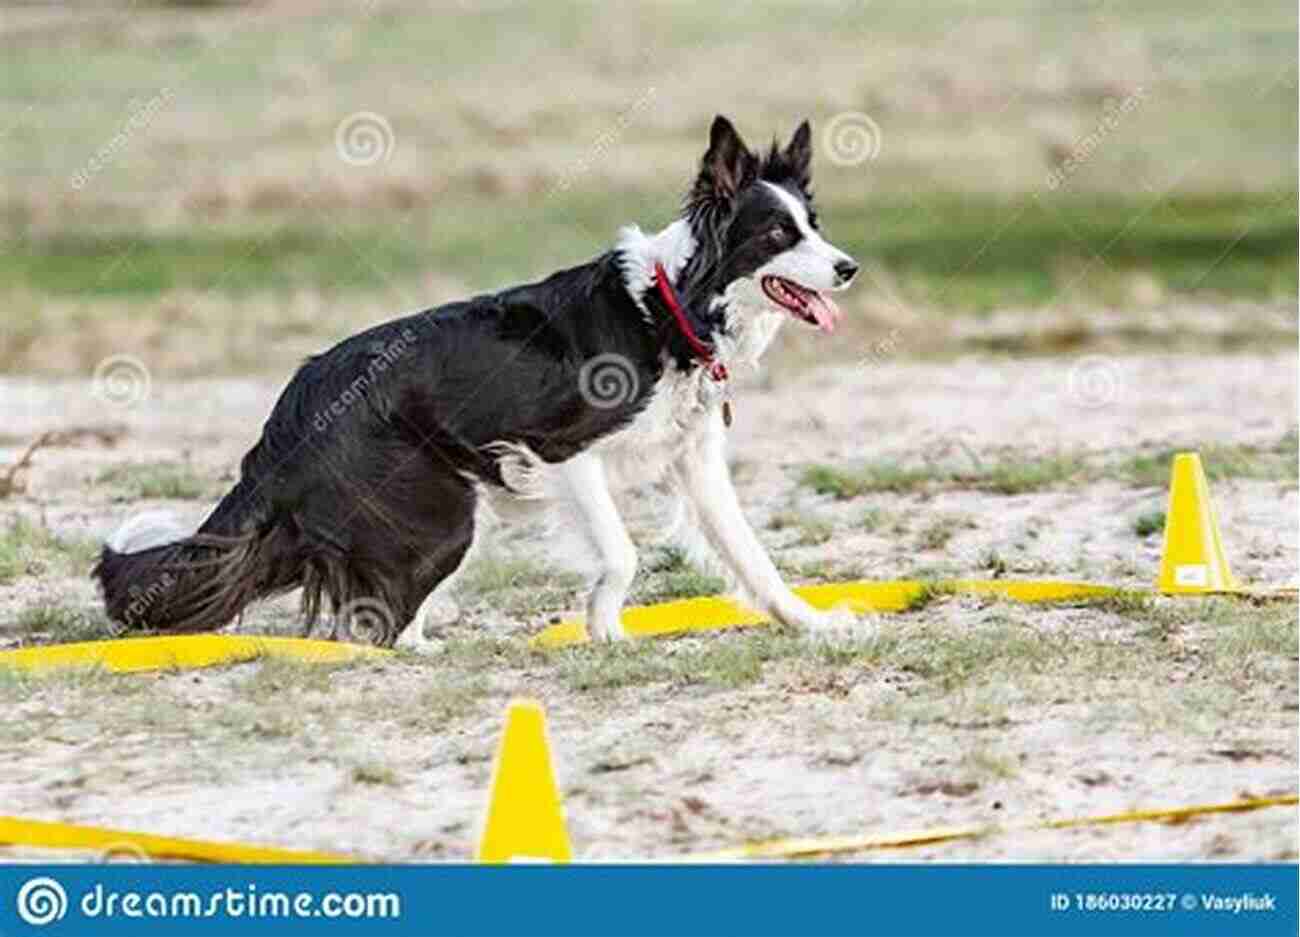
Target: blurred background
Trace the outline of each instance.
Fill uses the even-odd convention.
[[[604,251],[624,223],[656,228],[672,220],[715,113],[727,113],[755,147],[811,118],[818,143],[814,185],[830,237],[864,262],[866,274],[844,301],[852,323],[832,344],[792,333],[779,343],[772,380],[821,360],[1153,347],[1211,352],[1295,344],[1297,123],[1296,5],[1278,0],[1221,6],[1168,3],[903,2],[535,4],[507,2],[207,2],[14,5],[0,9],[0,372],[86,378],[109,354],[136,356],[156,378],[283,372],[304,356],[376,320],[541,275]]]
[[[673,220],[719,112],[759,148],[812,120],[819,215],[830,238],[864,264],[833,338],[789,326],[737,394],[728,459],[747,518],[791,585],[908,578],[926,584],[907,612],[864,623],[880,633],[861,645],[803,641],[771,629],[538,653],[524,641],[584,606],[587,579],[556,564],[555,543],[538,527],[506,527],[486,539],[425,631],[442,652],[343,667],[293,667],[278,659],[197,673],[117,676],[95,670],[30,680],[0,668],[0,742],[6,812],[179,835],[340,850],[388,861],[469,856],[505,701],[519,694],[547,701],[576,845],[587,857],[659,856],[771,837],[993,824],[1015,831],[1048,817],[1295,793],[1297,679],[1297,12],[1294,0],[1231,3],[835,0],[807,3],[227,2],[136,0],[0,6],[0,649],[114,636],[89,573],[106,535],[138,512],[165,509],[195,528],[232,484],[280,390],[302,358],[383,319],[545,275],[608,250],[622,225],[655,229]],[[1184,449],[1202,454],[1235,576],[1254,588],[1292,590],[1271,603],[1129,595],[1047,607],[946,592],[948,579],[1049,578],[1151,588],[1161,561],[1172,455]],[[1291,810],[1120,828],[1029,833],[921,848],[916,859],[1296,861],[1296,814]],[[671,505],[657,489],[630,492],[619,506],[641,554],[633,605],[720,593],[728,583],[660,540]],[[297,595],[254,605],[233,627],[251,633],[299,633]]]

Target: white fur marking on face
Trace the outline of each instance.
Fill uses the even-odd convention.
[[[763,181],[786,209],[802,236],[800,242],[790,249],[778,254],[755,272],[754,279],[758,280],[767,275],[781,276],[807,288],[817,290],[833,290],[845,288],[848,284],[841,284],[835,270],[836,263],[852,260],[846,254],[827,242],[809,223],[807,211],[804,205],[779,186]]]

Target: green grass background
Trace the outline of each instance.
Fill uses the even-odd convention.
[[[277,335],[276,308],[296,296],[341,311],[304,330],[318,343],[404,309],[540,276],[606,249],[620,224],[656,227],[671,219],[716,111],[729,113],[756,147],[809,116],[819,134],[815,182],[827,231],[869,269],[848,304],[947,319],[992,311],[1087,307],[1134,312],[1193,299],[1293,305],[1296,291],[1296,7],[1282,2],[1248,2],[1223,11],[1163,3],[941,2],[921,10],[900,2],[755,3],[743,5],[462,2],[431,5],[377,0],[368,4],[77,5],[68,9],[11,7],[0,71],[0,286],[5,370],[78,371],[98,355],[156,345],[151,362],[160,370],[197,366],[158,344],[169,327],[201,339],[232,325]],[[381,113],[395,132],[390,158],[374,166],[348,166],[334,151],[337,125],[359,110]],[[880,129],[879,156],[859,165],[836,165],[821,133],[838,114],[869,113]],[[1056,190],[1048,176],[1090,134],[1098,140],[1089,158]],[[130,116],[166,88],[170,98],[143,128],[130,128]],[[243,370],[249,363],[234,352],[202,359],[200,371]],[[51,344],[82,324],[93,330],[71,354]],[[1139,104],[1103,130],[1105,116],[1136,94]]]

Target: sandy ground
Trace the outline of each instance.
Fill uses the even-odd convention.
[[[1042,609],[953,597],[877,623],[892,645],[830,662],[812,645],[768,658],[755,679],[725,683],[679,676],[591,688],[575,673],[677,659],[686,673],[709,654],[757,648],[754,636],[734,635],[649,643],[630,656],[586,650],[548,656],[454,647],[486,632],[517,647],[559,609],[516,616],[480,603],[446,633],[449,650],[430,660],[403,659],[311,674],[260,663],[199,673],[21,682],[4,688],[8,715],[0,740],[0,812],[179,835],[335,850],[394,861],[467,857],[480,813],[504,702],[523,692],[546,702],[574,843],[583,857],[671,856],[772,836],[895,831],[968,823],[1028,824],[1042,819],[1296,791],[1296,654],[1251,650],[1252,614],[1294,617],[1294,605],[1240,611],[1196,602],[1141,611],[1089,606]],[[819,565],[834,579],[986,574],[994,552],[1009,574],[1149,584],[1159,558],[1159,534],[1137,537],[1132,519],[1163,507],[1164,490],[1109,478],[1006,495],[947,484],[836,501],[797,484],[804,464],[850,465],[867,460],[968,467],[998,458],[1082,454],[1100,464],[1173,447],[1272,445],[1295,428],[1297,363],[1291,352],[1273,355],[958,360],[939,364],[874,360],[753,383],[739,395],[733,432],[734,473],[749,514],[790,578]],[[255,379],[152,384],[146,399],[129,409],[97,400],[86,383],[38,383],[0,381],[5,410],[0,466],[12,459],[25,438],[57,426],[125,424],[122,442],[41,450],[21,495],[0,504],[0,517],[42,518],[60,536],[98,538],[139,509],[164,505],[197,522],[214,500],[120,502],[96,479],[110,465],[184,460],[219,493],[256,435],[280,385]],[[1013,833],[862,859],[1071,860],[1295,859],[1297,826],[1293,808],[1248,815],[1075,831]],[[1222,478],[1213,489],[1235,573],[1255,585],[1294,586],[1297,580],[1296,479]],[[94,591],[80,570],[21,576],[0,588],[0,636],[14,643],[19,612],[39,604],[95,605]],[[662,496],[653,492],[627,499],[634,537],[648,540],[661,520]],[[796,532],[766,525],[781,510],[831,525],[830,540],[800,545]],[[285,627],[294,606],[289,598],[249,614],[243,628]],[[936,517],[959,518],[947,542],[933,546],[917,533]],[[926,670],[924,649],[936,640],[962,676]],[[963,660],[951,636],[982,640],[987,659]],[[546,555],[528,532],[505,539],[516,553]],[[856,519],[875,510],[891,519],[868,529]],[[1006,640],[1031,642],[1019,657]]]

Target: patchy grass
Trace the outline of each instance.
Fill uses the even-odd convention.
[[[998,780],[1005,780],[1013,778],[1018,774],[1019,766],[1015,758],[1004,753],[988,748],[976,748],[966,752],[961,761],[962,767],[975,776],[983,776]]]
[[[42,604],[24,608],[9,622],[9,628],[31,640],[43,643],[67,643],[105,639],[115,637],[119,632],[119,628],[103,614],[102,609],[73,607],[59,604]]]
[[[632,589],[630,601],[636,604],[644,604],[720,594],[727,590],[726,578],[695,568],[680,550],[669,548],[652,555],[639,572]]]
[[[925,550],[938,550],[944,548],[957,532],[964,529],[974,529],[978,526],[968,514],[940,514],[930,518],[918,536],[918,548]]]
[[[1006,560],[995,547],[989,547],[979,556],[978,563],[979,567],[988,571],[992,574],[992,578],[1000,578],[1006,574],[1009,568]]]
[[[468,567],[457,579],[454,591],[458,600],[468,603],[489,603],[512,617],[529,618],[569,607],[573,604],[577,591],[583,584],[583,576],[570,572],[551,568],[528,557],[517,555],[501,555],[486,551],[472,559]]]
[[[941,582],[923,582],[920,591],[909,599],[902,611],[907,612],[915,612],[927,607],[935,601],[953,594],[952,589],[946,586]],[[926,578],[922,576],[914,576],[910,578]]]
[[[878,508],[868,508],[859,518],[856,525],[859,529],[869,533],[873,533],[879,530],[888,520],[888,515],[882,510]]]
[[[529,647],[526,642],[477,635],[467,636],[455,636],[446,641],[438,660],[462,672],[480,671],[489,668],[522,669],[543,663],[548,659],[546,652]],[[422,656],[399,651],[399,658],[415,664],[427,664],[428,659]]]
[[[159,462],[115,466],[100,473],[95,480],[96,484],[108,486],[114,490],[113,501],[126,502],[144,499],[195,500],[209,496],[214,488],[196,474],[192,467],[181,463]]]
[[[136,674],[115,674],[97,665],[68,667],[36,672],[0,666],[0,702],[17,703],[39,696],[52,698],[59,702],[66,700],[75,703],[84,699],[87,710],[93,710],[97,701],[104,707],[123,700],[135,700],[149,696],[152,689],[150,677]],[[40,728],[21,724],[21,720],[0,720],[0,730],[12,729],[12,738],[29,738]],[[61,714],[56,711],[49,714],[48,722],[52,724],[58,721]]]
[[[1158,452],[1133,454],[1121,460],[1114,471],[1117,476],[1137,487],[1168,487],[1173,459],[1179,452],[1198,451],[1207,477],[1211,481],[1230,479],[1257,479],[1297,483],[1297,434],[1293,431],[1285,434],[1274,444],[1267,446],[1232,445],[1212,443],[1165,449]]]
[[[265,704],[282,704],[292,695],[308,693],[328,693],[331,688],[331,675],[335,672],[357,666],[357,662],[342,662],[326,664],[310,663],[282,656],[268,655],[259,659],[252,673],[239,684],[240,696],[247,700]]]
[[[905,468],[894,462],[878,462],[854,469],[825,465],[811,465],[804,469],[799,482],[819,495],[829,495],[839,500],[849,500],[871,492],[902,492],[914,490],[941,479],[931,468]]]
[[[1142,514],[1135,518],[1133,525],[1133,531],[1138,538],[1145,538],[1153,534],[1163,531],[1166,521],[1166,515],[1164,511],[1151,511]]]
[[[1085,466],[1081,457],[1072,455],[1063,455],[1033,459],[1003,458],[984,469],[969,475],[957,475],[951,480],[963,487],[1009,495],[1031,492],[1057,487],[1079,476]]]
[[[834,531],[833,523],[810,513],[788,510],[774,513],[767,524],[768,530],[779,531],[793,529],[797,531],[797,536],[791,545],[796,546],[812,546],[826,543],[832,538]]]
[[[1008,452],[969,468],[931,462],[915,467],[891,460],[856,466],[807,465],[800,474],[799,485],[843,501],[878,492],[913,493],[940,490],[972,490],[1015,495],[1116,478],[1138,487],[1167,487],[1173,454],[1184,451],[1199,450],[1209,479],[1248,479],[1297,482],[1297,459],[1294,433],[1288,433],[1269,447],[1210,444],[1172,448],[1155,453],[1137,452],[1111,457],[1085,452],[1059,453],[1036,458],[1022,458]],[[870,524],[878,527],[884,515],[869,513]]]
[[[557,574],[542,564],[523,556],[501,556],[483,555],[474,559],[457,581],[458,592],[464,596],[479,597],[509,589],[532,589],[551,586],[557,578]]]
[[[400,780],[395,770],[388,766],[372,762],[365,762],[353,766],[350,774],[351,782],[362,785],[395,787],[400,786]]]
[[[98,556],[99,545],[93,541],[59,536],[42,524],[37,524],[21,515],[15,515],[6,526],[0,529],[0,584],[5,584],[25,575],[76,574],[87,572]]]
[[[436,675],[433,683],[417,699],[414,706],[419,718],[438,726],[478,713],[490,694],[491,684],[482,674],[464,676],[444,672]]]
[[[611,690],[668,682],[675,686],[731,689],[753,684],[762,677],[764,665],[770,662],[797,657],[842,661],[846,653],[844,649],[819,647],[818,643],[771,629],[757,628],[742,633],[679,640],[674,642],[640,641],[609,645],[590,645],[559,652],[559,677],[571,689],[576,691]]]

